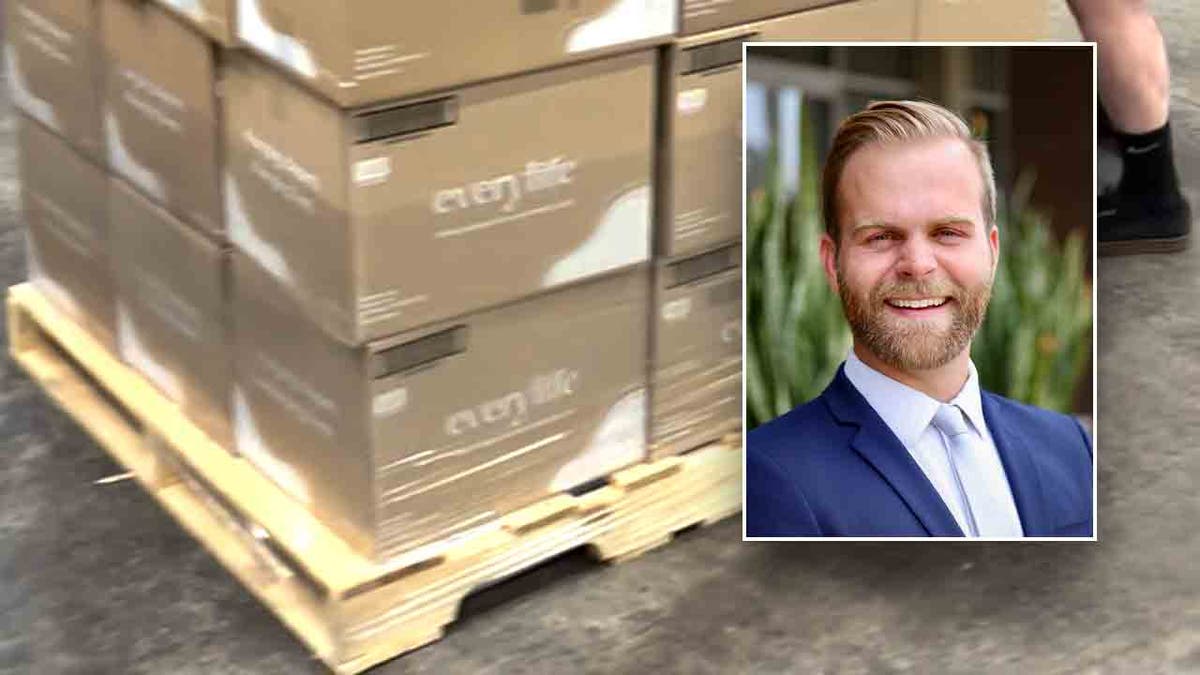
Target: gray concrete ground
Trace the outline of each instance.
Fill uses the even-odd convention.
[[[699,531],[629,564],[605,568],[572,555],[473,598],[445,640],[376,669],[378,673],[639,672],[1200,672],[1200,446],[1200,311],[1200,245],[1184,255],[1103,260],[1099,267],[1099,393],[1100,537],[1099,544],[742,544],[737,521]],[[295,640],[132,482],[98,486],[92,482],[119,469],[7,359],[0,359],[0,673],[317,673],[323,670]],[[1200,64],[1193,56],[1200,9],[1188,0],[1158,3],[1171,44],[1178,153],[1185,182],[1200,189]],[[24,263],[17,217],[12,118],[6,101],[0,107],[0,283],[7,286],[24,278]],[[1071,38],[1069,17],[1055,13],[1055,34]]]

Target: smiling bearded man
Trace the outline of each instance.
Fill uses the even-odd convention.
[[[867,353],[897,371],[927,371],[938,368],[964,353],[982,322],[988,302],[996,264],[996,232],[990,170],[974,170],[981,158],[986,163],[986,150],[976,140],[934,136],[891,146],[871,145],[846,158],[844,167],[828,162],[829,181],[839,189],[827,197],[830,204],[840,204],[851,225],[846,241],[841,238],[836,212],[831,209],[821,252],[828,268],[831,258],[835,259],[835,284],[855,339]],[[890,273],[869,287],[857,286],[863,266],[873,269],[884,265]],[[915,250],[921,237],[929,239],[928,250]],[[925,226],[911,231],[903,226],[909,220]],[[949,276],[950,270],[968,278],[961,282]],[[951,121],[934,116],[933,121]]]
[[[955,114],[930,102],[879,102],[842,122],[825,165],[822,185],[826,231],[819,244],[827,280],[840,297],[855,340],[852,351],[823,395],[752,431],[747,438],[745,527],[750,537],[935,536],[1006,538],[1037,536],[1093,536],[1091,442],[1075,419],[1011,401],[982,390],[969,354],[971,341],[984,319],[1000,252],[994,181],[987,149]]]

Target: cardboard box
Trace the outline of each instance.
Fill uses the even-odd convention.
[[[1048,37],[1048,0],[1017,0],[1001,2],[997,0],[919,0],[916,40],[1040,40]]]
[[[109,168],[156,202],[195,227],[215,234],[221,232],[221,202],[218,190],[218,141],[214,51],[210,42],[171,13],[153,4],[128,0],[101,0],[101,22],[103,46],[108,58],[104,105],[104,122]]]
[[[866,0],[808,11],[678,40],[668,52],[662,83],[663,124],[659,187],[659,254],[670,257],[686,256],[741,237],[742,177],[742,45],[743,41],[836,40],[906,40],[912,37],[915,0]]]
[[[786,14],[847,1],[848,0],[680,0],[682,4],[681,13],[681,35],[692,35],[717,29],[749,23]]]
[[[162,5],[171,9],[190,22],[209,37],[224,46],[231,47],[235,44],[234,23],[235,0],[156,0]]]
[[[114,327],[113,291],[109,255],[105,178],[103,170],[76,152],[60,137],[23,115],[17,115],[18,168],[21,179],[21,202],[26,230],[27,264],[30,281],[53,302],[107,346],[112,347]]]
[[[185,414],[213,439],[228,449],[233,447],[228,414],[232,373],[231,334],[228,315],[228,251],[156,206],[115,177],[109,180],[109,209],[111,228],[111,248],[116,286],[116,340],[119,355],[180,406]]]
[[[294,0],[239,0],[237,26],[239,39],[342,107],[353,107],[553,66],[668,40],[676,31],[678,0],[517,0],[510,2],[482,2],[478,0],[420,3],[413,0],[357,0],[353,2],[298,2]]]
[[[720,439],[722,435],[740,428],[743,416],[742,393],[742,303],[741,244],[734,244],[675,261],[662,261],[656,264],[654,332],[651,375],[651,458],[682,453]]]
[[[357,347],[344,346],[313,325],[276,280],[235,249],[233,299],[235,342],[234,425],[237,451],[366,554],[383,558],[494,525],[495,518],[550,494],[580,486],[644,458],[646,426],[645,391],[650,284],[648,265]]]
[[[224,77],[228,161],[224,180],[228,234],[235,245],[288,285],[318,323],[349,345],[362,342],[647,261],[651,240],[654,53],[645,51],[517,77],[349,115],[250,57],[231,60]]]
[[[100,119],[100,61],[97,43],[97,17],[95,0],[8,0],[6,7],[6,36],[4,62],[13,103],[19,109],[68,140],[74,147],[94,160],[101,161],[104,155]]]

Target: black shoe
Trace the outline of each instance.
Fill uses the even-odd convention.
[[[1124,255],[1143,253],[1170,253],[1186,249],[1190,243],[1191,211],[1188,203],[1179,192],[1163,196],[1131,195],[1118,191],[1101,195],[1098,204],[1098,252],[1101,256]]]

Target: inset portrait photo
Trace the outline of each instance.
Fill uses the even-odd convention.
[[[745,130],[745,372],[746,436],[744,534],[748,540],[806,538],[1095,539],[1094,344],[1095,73],[1093,44],[758,44],[746,45]]]

